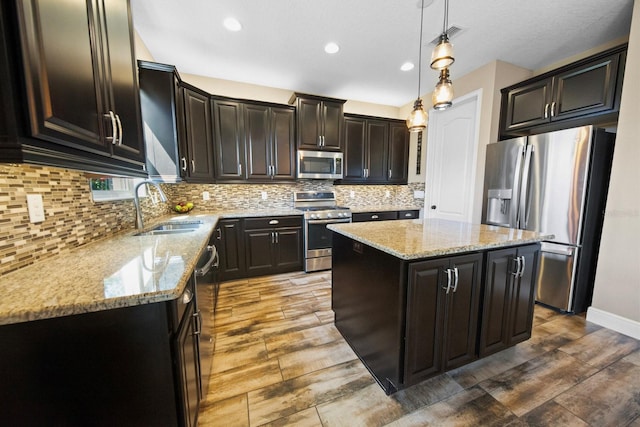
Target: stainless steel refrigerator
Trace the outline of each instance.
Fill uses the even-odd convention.
[[[536,294],[537,301],[562,311],[579,313],[585,311],[591,302],[596,265],[612,159],[615,135],[591,126],[575,128],[501,141],[487,146],[482,222],[500,226],[552,233],[556,238],[542,243],[541,259]]]

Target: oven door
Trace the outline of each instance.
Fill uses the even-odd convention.
[[[332,232],[326,226],[327,224],[336,223],[347,223],[352,221],[349,219],[330,219],[326,220],[305,220],[305,258],[312,258],[326,256],[331,256],[332,240]]]

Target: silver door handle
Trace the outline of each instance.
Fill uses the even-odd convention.
[[[527,202],[529,181],[529,177],[531,166],[532,157],[534,150],[533,145],[527,145],[525,156],[520,193],[519,197],[520,197],[519,215],[518,224],[518,228],[526,229],[527,223],[528,212],[526,212],[527,206]]]
[[[195,161],[192,159],[191,161],[192,173],[196,172],[195,171]]]
[[[112,136],[110,137],[106,137],[106,139],[110,139],[113,145],[117,144],[117,126],[115,117],[114,112],[110,110],[109,112],[104,114],[104,117],[109,119],[111,120],[112,130]]]
[[[277,220],[273,219],[275,220],[270,220],[269,223],[271,225],[275,225],[279,224],[279,220]]]
[[[187,170],[187,161],[185,157],[182,157],[181,160],[182,164],[182,168],[181,168],[185,173]]]
[[[524,273],[526,265],[526,261],[524,256],[521,256],[521,268],[519,277],[522,278],[524,275]]]
[[[371,219],[377,219],[380,217],[377,215],[373,215],[372,214]]]
[[[193,314],[193,316],[195,324],[193,335],[197,336],[201,334],[202,330],[202,325],[201,327],[202,321],[202,317],[200,310],[199,310]]]
[[[459,281],[459,274],[457,266],[456,268],[455,266],[453,270],[454,274],[454,279],[453,292],[455,293],[457,290],[458,285]]]
[[[442,289],[446,290],[446,294],[448,294],[450,290],[451,286],[451,271],[450,269],[446,269],[445,271],[447,275],[447,284],[446,289],[444,286]]]
[[[238,175],[240,175],[241,177],[242,173],[242,165],[240,162],[238,165]]]
[[[556,102],[554,102],[556,101],[552,102],[551,107],[551,117],[555,117],[556,114],[555,113]]]
[[[217,251],[214,245],[207,245],[206,251],[211,253],[208,261],[203,267],[195,269],[195,273],[197,277],[202,277],[209,273],[216,260],[217,256]]]
[[[117,141],[117,145],[122,145],[123,139],[123,130],[121,121],[118,114],[115,114],[115,118],[118,130],[118,133],[119,137]]]
[[[392,171],[393,170],[389,169],[388,174],[388,179],[391,179],[392,177]]]
[[[322,136],[320,135],[318,135],[318,147],[322,147]]]
[[[515,271],[511,272],[512,275],[516,277],[519,277],[521,261],[520,257],[517,257],[513,259],[516,264]]]
[[[275,244],[275,233],[273,232],[271,232],[271,243],[274,244]]]
[[[549,118],[549,104],[547,104],[549,103],[545,104],[544,114],[544,118],[546,119]]]
[[[275,243],[278,244],[279,242],[279,234],[278,232],[274,232],[275,238]]]
[[[320,138],[322,138],[322,147],[325,147],[326,143],[325,141],[325,137],[324,135]]]

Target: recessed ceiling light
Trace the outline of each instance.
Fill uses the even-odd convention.
[[[340,48],[339,47],[336,43],[332,42],[330,42],[325,45],[324,49],[326,53],[333,54],[338,52]]]
[[[227,30],[236,32],[241,30],[242,26],[238,20],[234,18],[230,17],[229,17],[224,20],[223,24]]]
[[[409,62],[406,62],[402,64],[400,68],[403,71],[408,71],[412,70],[415,66],[413,63]]]

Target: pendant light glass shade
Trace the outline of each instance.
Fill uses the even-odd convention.
[[[414,103],[414,107],[409,117],[406,121],[409,132],[420,132],[425,130],[428,120],[428,113],[423,109],[422,101],[419,97]]]
[[[439,110],[444,110],[452,105],[453,96],[454,96],[452,83],[449,77],[449,70],[446,68],[441,70],[439,80],[432,95],[432,101],[434,109]]]
[[[455,60],[453,56],[453,46],[449,41],[447,33],[443,33],[440,37],[440,41],[433,50],[431,58],[431,68],[441,70],[448,67],[453,64]]]
[[[420,38],[418,61],[418,92],[416,102],[415,100],[413,109],[406,121],[409,132],[420,132],[425,130],[428,120],[428,113],[424,110],[420,94],[422,52],[421,54],[422,46],[423,23],[424,9],[424,0],[422,0],[421,5],[420,35],[419,40]]]

